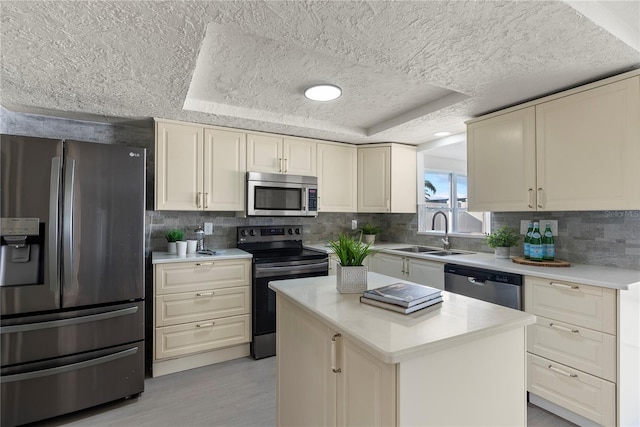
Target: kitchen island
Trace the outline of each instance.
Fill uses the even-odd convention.
[[[277,295],[277,354],[278,360],[277,409],[278,425],[400,425],[440,426],[447,425],[526,425],[526,352],[525,327],[535,322],[534,315],[443,291],[444,302],[440,307],[405,315],[360,303],[358,294],[339,294],[334,276],[272,281],[269,286]],[[400,281],[395,278],[369,272],[368,289]]]

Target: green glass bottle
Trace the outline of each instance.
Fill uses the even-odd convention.
[[[542,237],[539,228],[539,223],[534,221],[532,235],[530,241],[530,251],[529,249],[530,256],[531,261],[543,261],[544,251],[542,241]]]
[[[555,256],[555,247],[553,234],[549,223],[547,221],[544,233],[542,237],[543,251],[543,260],[554,260]]]
[[[526,259],[530,259],[530,245],[531,235],[533,231],[533,222],[529,220],[528,227],[528,228],[524,238],[524,258]]]

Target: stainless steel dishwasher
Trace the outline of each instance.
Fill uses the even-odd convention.
[[[445,274],[445,291],[463,295],[496,304],[519,310],[523,310],[522,283],[523,285],[522,275],[511,273],[490,270],[452,264],[445,264],[444,270]]]

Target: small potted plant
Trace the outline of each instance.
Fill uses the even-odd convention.
[[[520,238],[520,235],[513,229],[507,226],[503,226],[488,236],[486,242],[489,247],[494,249],[496,259],[497,258],[501,258],[508,259],[510,255],[510,247],[518,246]]]
[[[165,237],[168,243],[168,253],[177,253],[177,241],[182,241],[184,237],[184,231],[177,229],[173,229],[165,232]]]
[[[370,246],[345,234],[339,236],[338,240],[329,242],[329,245],[338,259],[339,263],[337,267],[337,288],[340,293],[361,293],[367,290],[367,279],[368,267],[363,265],[364,260],[372,251]]]
[[[361,229],[363,236],[362,240],[366,244],[372,245],[375,241],[376,235],[380,233],[381,229],[379,227],[370,225],[371,224],[367,223]]]

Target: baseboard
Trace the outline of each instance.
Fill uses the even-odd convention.
[[[543,409],[569,421],[582,427],[601,427],[601,425],[552,402],[529,392],[528,397],[529,402]]]
[[[245,357],[249,355],[249,343],[212,351],[166,360],[154,361],[152,368],[152,376],[157,377],[177,372],[209,365],[239,358]]]

